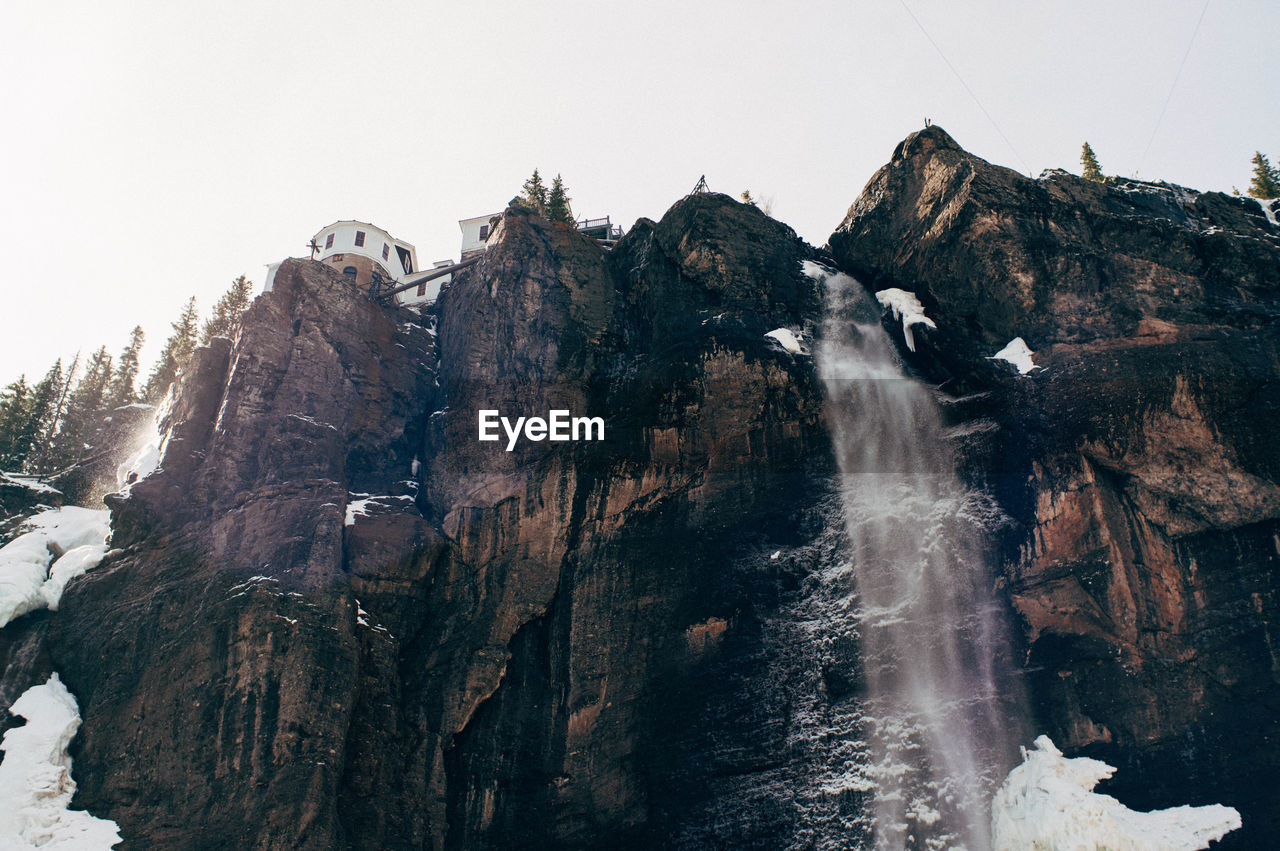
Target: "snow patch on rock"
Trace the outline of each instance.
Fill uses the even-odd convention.
[[[915,352],[915,341],[912,329],[915,325],[936,329],[936,324],[925,315],[923,306],[914,293],[897,288],[890,288],[876,292],[876,299],[882,307],[892,311],[895,319],[901,321],[904,339],[909,351]]]
[[[107,549],[105,542],[110,530],[109,511],[69,506],[44,511],[29,518],[23,525],[27,531],[0,549],[0,628],[27,612],[42,608],[56,609],[67,581],[98,565]]]
[[[40,481],[37,477],[27,476],[0,471],[0,484],[23,488],[35,494],[48,495],[61,495],[61,491]]]
[[[1017,368],[1020,374],[1025,375],[1036,369],[1043,369],[1034,363],[1032,357],[1034,353],[1029,348],[1023,339],[1019,336],[1010,341],[1006,346],[989,359],[1006,361]]]
[[[796,334],[787,328],[778,328],[764,334],[765,336],[776,340],[788,353],[797,354],[803,353],[803,348]]]
[[[1276,208],[1280,205],[1280,201],[1274,200],[1253,199],[1260,205],[1264,214],[1273,226],[1280,227],[1280,221],[1277,220],[1277,213]]]
[[[14,851],[33,849],[61,849],[65,851],[106,851],[121,841],[116,822],[95,817],[84,811],[67,809],[77,786],[71,776],[72,761],[67,749],[81,723],[77,702],[54,672],[45,684],[28,688],[9,708],[12,714],[26,719],[26,724],[6,732],[0,747],[5,753],[0,766],[0,847]]]
[[[803,274],[812,279],[820,282],[825,280],[836,272],[833,270],[823,265],[811,260],[802,260],[801,265]]]
[[[1114,767],[1090,758],[1065,758],[1046,735],[1035,739],[1034,750],[1022,749],[1024,762],[1012,770],[996,794],[992,804],[992,830],[994,851],[1196,851],[1242,825],[1240,815],[1234,808],[1218,805],[1196,807],[1184,806],[1150,812],[1131,811],[1114,798],[1091,791],[1098,782],[1113,775]]]
[[[356,497],[348,502],[346,508],[345,526],[354,526],[359,517],[369,517],[374,514],[376,508],[390,508],[389,503],[415,503],[415,497],[407,495],[371,495],[363,493],[351,493],[349,497]]]

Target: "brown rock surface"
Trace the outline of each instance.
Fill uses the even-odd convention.
[[[200,350],[163,425],[170,435],[161,468],[111,503],[115,550],[101,566],[70,586],[48,634],[51,659],[81,703],[84,722],[76,747],[77,806],[119,822],[127,847],[366,848],[431,847],[651,847],[674,836],[702,786],[699,772],[721,770],[676,743],[702,722],[706,674],[751,633],[755,601],[734,563],[742,551],[797,536],[791,519],[820,496],[830,465],[819,391],[809,358],[783,352],[763,332],[814,320],[818,300],[799,263],[812,252],[787,228],[723,196],[695,196],[678,203],[660,224],[644,221],[609,254],[583,236],[514,208],[505,215],[484,260],[452,281],[431,316],[420,318],[372,304],[339,275],[314,262],[287,261],[248,313],[239,339]],[[607,420],[604,442],[479,443],[475,423],[481,406],[515,418],[562,408]]]
[[[949,403],[959,436],[981,433],[983,440],[966,442],[969,475],[992,488],[1016,524],[1006,545],[1007,590],[1024,628],[1026,668],[1040,723],[1061,747],[1096,754],[1121,769],[1111,791],[1135,807],[1218,801],[1241,808],[1245,829],[1227,840],[1246,848],[1280,828],[1280,802],[1269,779],[1280,760],[1280,674],[1274,624],[1280,615],[1280,445],[1274,440],[1280,398],[1280,235],[1252,200],[1131,181],[1090,182],[1059,171],[1034,180],[974,158],[936,126],[908,137],[868,185],[830,242],[835,257],[875,290],[895,285],[916,293],[938,326],[907,360],[961,399]],[[990,357],[1016,335],[1026,339],[1041,369],[1024,376]]]
[[[407,477],[420,432],[415,430],[420,405],[430,397],[432,356],[428,334],[361,298],[343,277],[311,262],[289,261],[278,270],[274,291],[254,302],[234,347],[225,339],[199,350],[165,424],[170,433],[161,469],[134,485],[127,498],[111,497],[114,551],[102,565],[69,587],[49,637],[56,667],[79,698],[84,724],[77,740],[78,804],[119,821],[129,847],[333,847],[344,832],[337,808],[364,649],[344,559],[344,514],[349,492]]]

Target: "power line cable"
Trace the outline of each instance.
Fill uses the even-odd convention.
[[[1012,143],[961,75],[907,4],[905,0],[899,0],[900,4],[912,19],[962,86],[973,100],[996,131],[1021,163],[1025,171],[1029,174],[1030,170],[1026,162]]]
[[[1179,66],[1150,138],[1140,160],[1139,172],[1144,167],[1146,158],[1157,134],[1196,39],[1211,0],[1205,0],[1203,7]]]

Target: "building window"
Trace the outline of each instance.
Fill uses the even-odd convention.
[[[361,231],[356,231],[355,238],[355,246],[359,247],[363,247],[365,243],[365,232]]]
[[[489,225],[485,224],[480,227],[479,235],[479,239],[483,241],[487,240],[489,232]]]
[[[388,244],[384,243],[381,256],[384,261],[388,260],[390,248]]]
[[[331,233],[326,237],[325,248],[327,250],[332,248],[334,241],[335,234]]]
[[[416,292],[418,297],[422,297],[426,295],[427,284],[424,280],[424,282],[419,284]]]
[[[352,280],[356,280],[357,276],[357,269],[352,266],[348,266],[343,269],[343,274]]]

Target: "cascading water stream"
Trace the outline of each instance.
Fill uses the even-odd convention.
[[[1010,677],[1004,615],[994,593],[989,540],[1001,516],[988,499],[961,484],[936,402],[927,388],[905,375],[879,319],[880,310],[858,282],[847,276],[809,268],[824,283],[826,310],[817,360],[825,391],[840,476],[839,489],[848,558],[827,566],[810,601],[809,628],[857,635],[861,676],[858,709],[844,724],[861,737],[865,752],[856,757],[831,748],[817,782],[826,790],[859,789],[870,794],[877,848],[988,848],[990,794],[1016,760],[1022,701]]]

